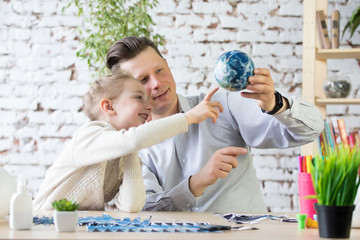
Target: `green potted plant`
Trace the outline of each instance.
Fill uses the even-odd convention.
[[[79,208],[79,204],[76,202],[67,200],[66,198],[60,200],[52,202],[52,205],[54,209],[54,224],[57,232],[71,232],[75,231],[78,221],[78,214],[77,209]]]
[[[63,12],[72,5],[78,9],[78,16],[81,16],[85,23],[77,28],[77,33],[80,38],[80,47],[77,52],[77,56],[87,61],[90,70],[94,70],[94,76],[100,76],[108,73],[107,69],[104,63],[104,59],[110,46],[115,42],[126,36],[131,36],[146,37],[152,40],[157,46],[165,44],[165,39],[163,35],[156,33],[153,29],[155,24],[152,18],[149,14],[149,10],[158,5],[158,0],[115,0],[111,1],[105,0],[90,0],[86,1],[76,0],[70,0],[68,4],[63,7]]]
[[[350,31],[350,37],[351,39],[353,35],[360,24],[360,7],[357,7],[352,13],[352,14],[349,21],[346,24],[343,31],[342,36],[343,37],[345,32],[349,29]]]
[[[358,188],[360,184],[360,180],[358,176],[360,161],[360,151],[357,147],[351,148],[347,145],[341,145],[335,148],[329,148],[324,157],[316,156],[311,165],[311,173],[316,196],[318,202],[315,207],[317,213],[320,237],[327,238],[348,238],[350,234],[353,210],[354,210],[354,202]]]

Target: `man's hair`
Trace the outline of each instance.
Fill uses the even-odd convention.
[[[143,51],[149,47],[153,48],[159,56],[163,58],[161,53],[152,41],[144,37],[128,36],[130,37],[125,37],[118,41],[113,44],[109,49],[106,56],[106,66],[110,69],[113,74],[120,70],[120,64],[135,57]]]
[[[113,75],[109,75],[101,77],[91,84],[89,91],[85,94],[84,99],[84,112],[87,117],[92,121],[99,120],[100,115],[101,111],[100,104],[101,100],[105,98],[112,100],[121,94],[124,89],[123,88],[124,83],[128,80],[132,80],[137,81],[137,80],[130,76],[121,72],[116,73],[118,74]]]

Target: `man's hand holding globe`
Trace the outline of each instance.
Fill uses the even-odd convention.
[[[226,52],[217,59],[214,69],[215,78],[221,87],[229,91],[241,91],[241,95],[244,97],[258,100],[258,106],[267,112],[271,112],[275,107],[277,103],[276,103],[274,83],[271,77],[269,69],[265,68],[256,68],[255,70],[254,64],[250,57],[245,53],[237,50]],[[289,107],[286,99],[284,105],[277,113],[281,112]],[[242,91],[245,89],[250,91]]]

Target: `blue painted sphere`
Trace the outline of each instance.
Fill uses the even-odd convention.
[[[233,50],[224,53],[218,58],[215,64],[214,70],[214,74],[217,81],[221,87],[230,91],[239,91],[245,89],[248,84],[248,77],[253,75],[254,64],[250,57],[245,53],[237,50]]]

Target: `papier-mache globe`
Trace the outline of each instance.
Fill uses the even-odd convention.
[[[254,64],[251,58],[245,53],[238,50],[234,50],[223,53],[217,60],[214,69],[214,73],[216,80],[222,88],[231,91],[237,91],[244,90],[248,84],[248,80],[249,76],[253,75],[254,68]]]

